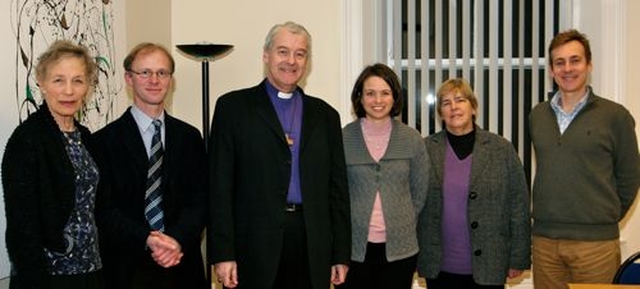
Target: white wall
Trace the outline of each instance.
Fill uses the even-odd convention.
[[[640,98],[637,96],[640,91],[640,71],[638,71],[638,66],[640,63],[640,39],[637,34],[638,33],[637,28],[640,27],[640,17],[636,17],[640,11],[640,1],[624,0],[626,6],[627,16],[626,14],[627,28],[625,38],[626,42],[624,63],[627,63],[624,73],[625,79],[621,82],[626,85],[625,92],[626,93],[625,97],[627,101],[627,107],[634,115],[636,122],[636,129],[637,135],[640,135]],[[640,240],[640,229],[636,231],[636,240]],[[634,228],[640,228],[640,224],[637,223],[639,225]]]
[[[210,89],[212,114],[216,98],[226,92],[258,84],[263,78],[262,48],[267,31],[275,24],[291,20],[304,25],[312,36],[312,47],[311,70],[304,88],[306,93],[320,97],[340,111],[342,97],[340,87],[342,79],[341,60],[342,49],[341,34],[344,28],[340,26],[342,5],[341,1],[287,0],[255,1],[243,0],[193,0],[188,2],[180,1],[172,1],[172,44],[190,44],[204,41],[219,44],[234,44],[234,50],[225,57],[210,63]],[[197,127],[201,127],[201,64],[176,53],[177,70],[176,75],[176,88],[173,106],[174,114]]]
[[[640,27],[640,18],[636,16],[640,13],[640,1],[623,0],[623,8],[626,13],[624,20],[626,20],[626,34],[623,36],[626,43],[624,46],[624,58],[622,58],[622,63],[626,64],[623,70],[623,76],[622,80],[614,79],[610,81],[620,81],[624,86],[624,101],[626,106],[634,116],[636,123],[636,135],[640,140],[640,98],[637,96],[640,91],[640,73],[637,68],[640,63],[640,40],[637,36],[637,27]],[[626,247],[623,247],[623,257],[626,258],[634,252],[640,251],[640,202],[638,196],[635,203],[626,219],[622,223],[621,237],[626,241]]]
[[[640,48],[640,42],[634,33],[640,22],[635,16],[640,12],[640,1],[623,0],[619,1],[589,0],[574,0],[574,9],[573,26],[588,36],[592,47],[594,68],[592,75],[592,85],[596,93],[622,104],[629,110],[636,120],[636,135],[640,137],[640,99],[636,95],[640,88],[638,81],[640,74],[636,69],[639,59],[637,52]],[[624,220],[620,223],[622,258],[624,259],[633,253],[640,250],[640,208],[638,198]]]
[[[151,42],[163,45],[172,53],[171,32],[172,19],[171,16],[171,0],[137,0],[135,1],[126,1],[124,4],[124,14],[126,29],[126,34],[119,37],[123,42],[125,49],[117,63],[118,69],[123,70],[123,61],[130,49],[142,42]],[[119,117],[122,113],[132,102],[132,97],[130,89],[126,88],[127,94],[123,93],[118,101],[117,113],[115,115]],[[171,111],[172,95],[168,96],[168,110]],[[150,13],[150,7],[153,7],[153,13]]]
[[[0,95],[3,95],[0,99],[0,107],[2,107],[2,112],[0,115],[0,153],[4,154],[4,148],[9,137],[15,127],[18,123],[18,115],[17,102],[15,88],[16,71],[15,54],[15,45],[9,45],[0,47],[1,54],[4,56],[0,58],[0,67],[15,69],[0,69],[0,79],[5,80],[4,85],[0,86]],[[4,205],[4,198],[0,198],[0,278],[8,276],[10,267],[4,241],[5,237],[6,223]],[[5,40],[5,43],[12,43],[9,41],[16,41],[11,26],[6,24],[0,26],[0,39]],[[10,12],[10,1],[3,1],[0,5],[0,10],[3,14],[8,16]],[[0,193],[3,193],[1,186]]]

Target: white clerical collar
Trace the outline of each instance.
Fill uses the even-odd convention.
[[[278,98],[283,99],[291,99],[291,98],[293,95],[293,93],[278,92],[277,94]]]

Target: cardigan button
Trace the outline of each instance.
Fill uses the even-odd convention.
[[[471,223],[471,228],[474,229],[478,228],[478,222],[475,221]]]
[[[469,198],[472,200],[475,200],[477,198],[477,194],[476,192],[472,192],[469,194]]]
[[[474,253],[475,256],[481,256],[482,254],[482,250],[478,249],[479,250],[475,250]]]

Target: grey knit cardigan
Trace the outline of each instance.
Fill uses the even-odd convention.
[[[352,233],[352,261],[363,262],[365,258],[370,219],[376,194],[379,190],[382,206],[386,229],[386,256],[388,261],[394,261],[410,257],[418,253],[418,246],[416,229],[418,216],[425,202],[428,188],[428,179],[429,163],[426,148],[419,133],[415,130],[396,120],[392,120],[392,129],[387,149],[382,158],[377,163],[369,154],[361,128],[360,118],[347,125],[343,130],[344,149],[346,158],[350,194]]]
[[[472,254],[472,274],[475,282],[482,285],[504,285],[509,269],[525,270],[530,268],[531,260],[530,216],[529,211],[530,197],[522,165],[512,144],[501,136],[476,127],[476,131],[467,204],[468,226],[459,230],[468,230],[471,240]],[[421,250],[418,257],[418,272],[421,277],[435,278],[439,275],[442,256],[442,214],[444,169],[446,144],[446,132],[443,130],[425,139],[431,165],[431,184],[425,209],[419,218],[419,227],[418,231]]]

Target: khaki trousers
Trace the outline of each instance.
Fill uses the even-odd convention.
[[[584,241],[553,239],[537,236],[533,236],[532,242],[533,248],[533,273],[534,289],[568,289],[568,283],[611,283],[620,264],[621,257],[619,240],[591,241]]]

